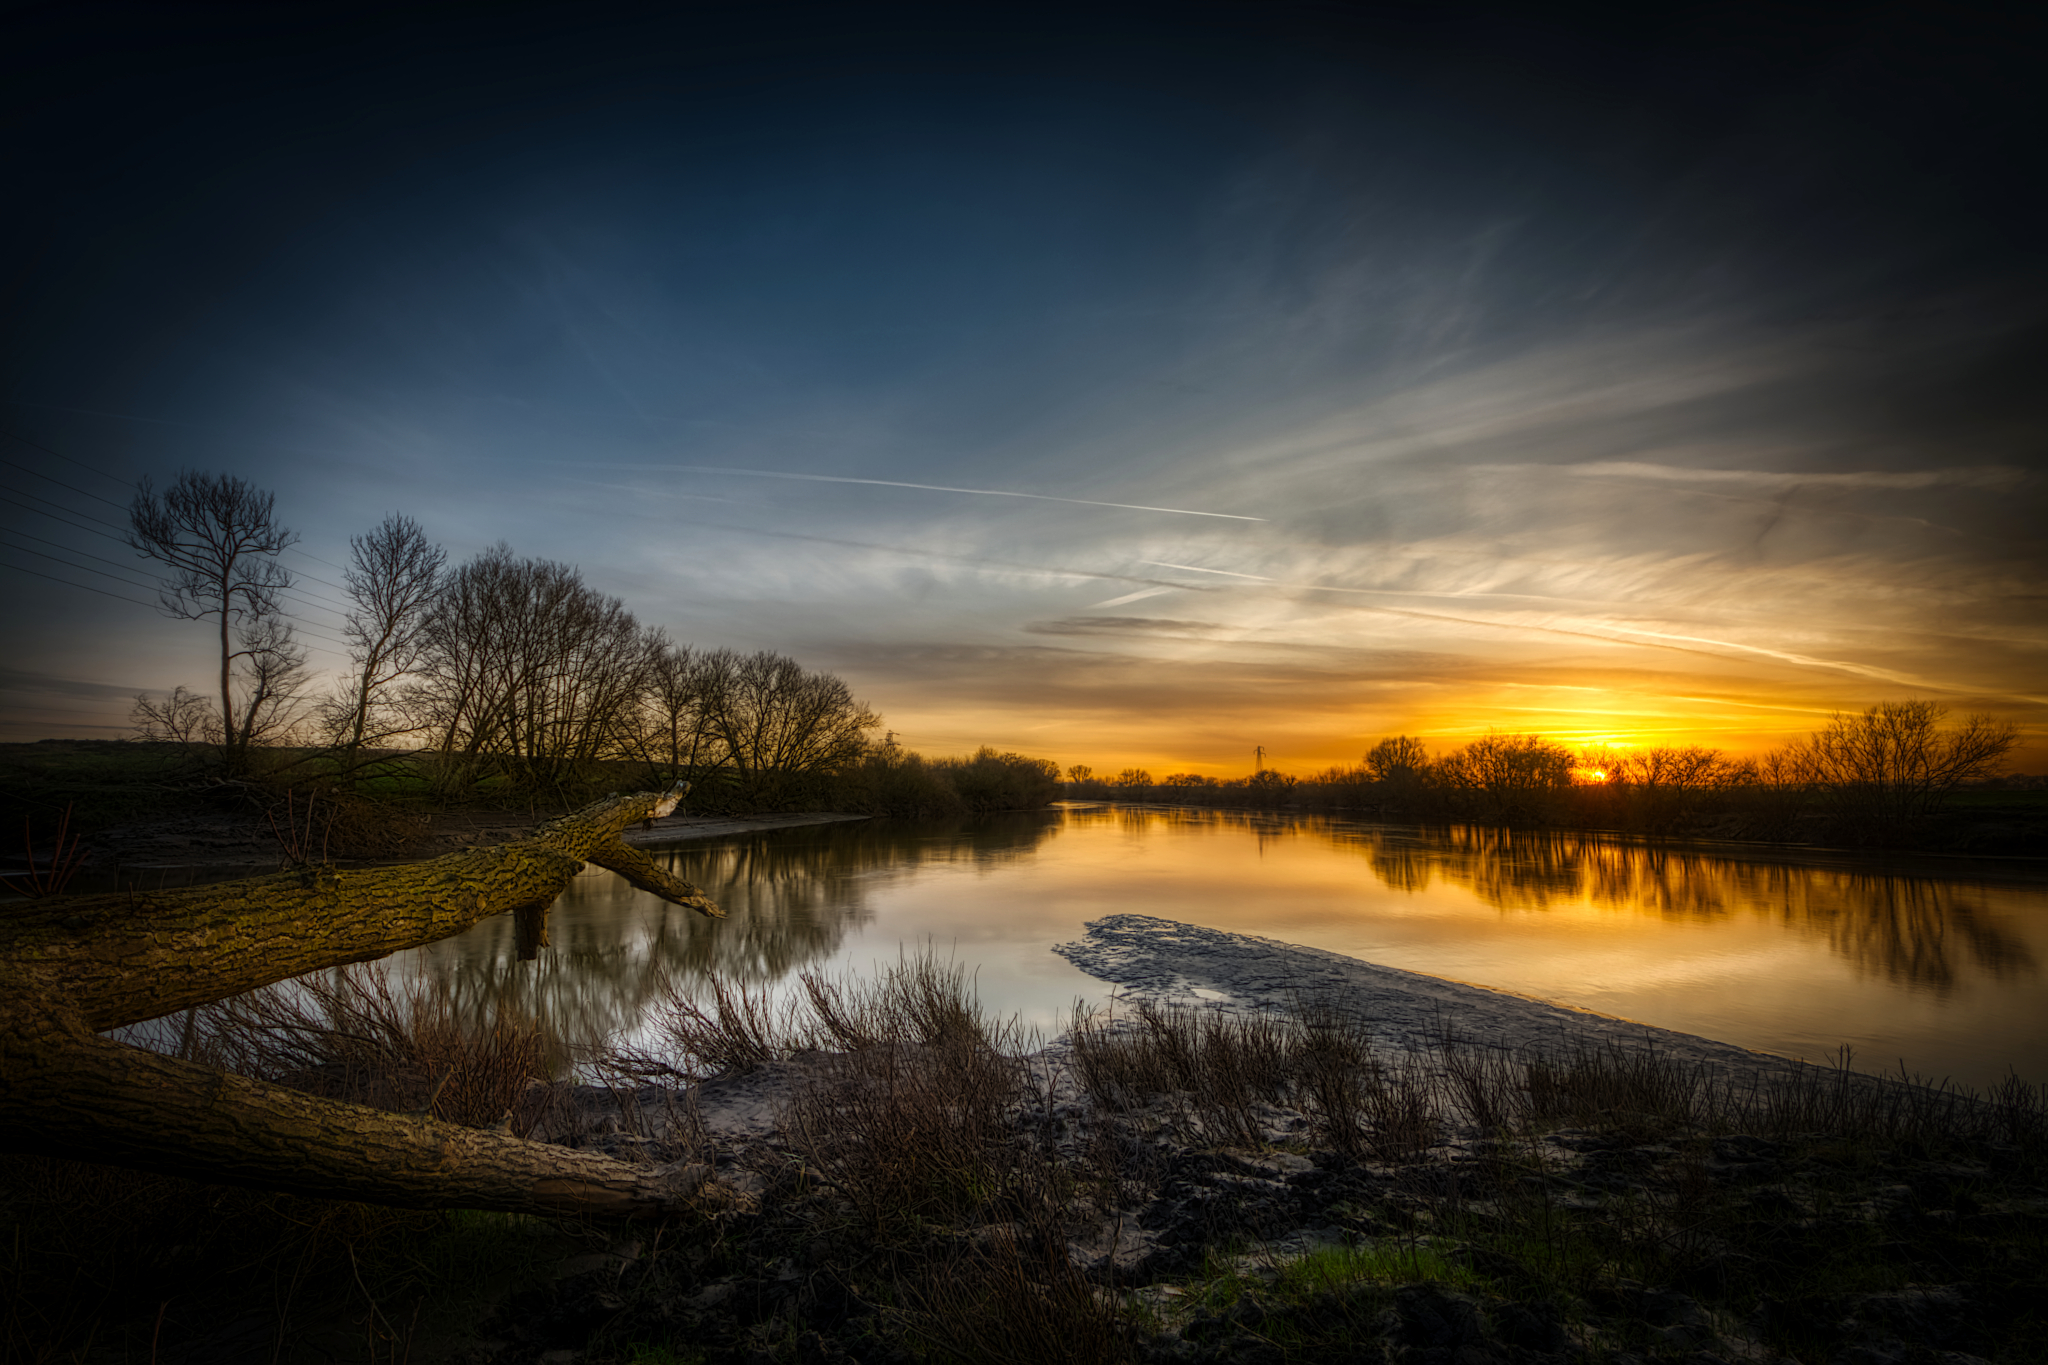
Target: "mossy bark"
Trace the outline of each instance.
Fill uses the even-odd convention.
[[[414,865],[357,871],[314,868],[176,891],[67,897],[16,908],[0,919],[0,1146],[254,1186],[418,1207],[463,1207],[623,1216],[673,1213],[702,1182],[703,1169],[650,1167],[315,1097],[105,1039],[97,1034],[314,971],[378,957],[453,935],[491,915],[518,910],[544,927],[545,910],[587,861],[612,869],[646,891],[713,916],[721,913],[709,899],[618,839],[628,825],[672,811],[681,791],[608,798],[543,827],[530,839]]]

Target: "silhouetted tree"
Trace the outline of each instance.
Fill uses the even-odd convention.
[[[1549,815],[1555,796],[1570,786],[1574,758],[1566,748],[1529,734],[1490,734],[1441,759],[1434,769],[1441,784],[1466,794],[1482,815],[1511,820]]]
[[[138,738],[145,741],[174,743],[190,748],[202,742],[217,742],[218,719],[209,697],[191,692],[181,684],[160,701],[145,692],[137,694],[131,709],[131,724]]]
[[[1406,735],[1399,735],[1382,740],[1365,756],[1364,767],[1372,780],[1398,787],[1411,787],[1420,785],[1431,766],[1428,752],[1420,740]]]
[[[436,733],[444,783],[464,785],[485,769],[496,768],[527,786],[559,786],[573,768],[590,760],[630,751],[628,733],[663,639],[641,628],[619,600],[590,590],[572,565],[516,557],[502,542],[449,575],[425,626],[420,678],[408,697]]]
[[[1607,784],[1637,823],[1651,830],[1664,831],[1694,815],[1708,794],[1725,789],[1748,773],[1718,750],[1701,746],[1657,746],[1617,756],[1603,756],[1602,769],[1607,775]]]
[[[647,684],[630,742],[634,754],[666,781],[724,765],[725,750],[710,726],[706,704],[708,689],[706,660],[688,647],[676,645],[657,633],[648,665]]]
[[[417,521],[393,512],[368,534],[351,537],[351,566],[344,570],[344,584],[352,603],[343,628],[351,649],[352,671],[346,690],[329,701],[324,718],[332,741],[351,766],[359,750],[417,730],[419,723],[396,706],[395,686],[419,667],[427,654],[429,617],[441,586],[446,552],[429,541]]]
[[[767,650],[743,656],[729,649],[702,656],[700,670],[704,727],[750,790],[764,796],[784,795],[795,781],[857,762],[868,749],[867,733],[881,724],[880,717],[853,696],[846,682],[831,673],[808,670],[788,657]]]
[[[1929,818],[1958,786],[1993,774],[2018,741],[2017,726],[1980,714],[1968,715],[1958,727],[1941,727],[1948,709],[1928,700],[1881,702],[1854,716],[1837,713],[1823,730],[1790,748],[1786,757],[1854,836],[1869,840],[1892,838]]]
[[[945,775],[969,811],[982,812],[1044,808],[1058,795],[1060,772],[1057,762],[1011,753],[1001,753],[985,745],[969,759],[948,761],[933,766]]]
[[[275,520],[274,497],[235,477],[184,471],[160,494],[146,477],[130,507],[129,546],[165,567],[158,600],[164,613],[182,619],[213,619],[218,623],[220,742],[229,767],[241,767],[249,745],[283,709],[277,704],[294,690],[293,678],[305,660],[291,640],[288,626],[279,627],[280,594],[291,586],[291,576],[275,558],[299,538]],[[250,688],[238,719],[234,684],[238,664],[247,677]]]

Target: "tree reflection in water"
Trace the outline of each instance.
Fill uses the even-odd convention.
[[[734,981],[774,982],[832,958],[890,902],[881,888],[944,865],[993,873],[1032,857],[1063,829],[1084,841],[1055,884],[1080,903],[1111,888],[1117,908],[1147,910],[1147,883],[1128,859],[1099,864],[1105,842],[1173,836],[1176,859],[1151,912],[1171,917],[1208,914],[1200,906],[1256,906],[1265,879],[1326,862],[1328,849],[1358,858],[1387,889],[1424,899],[1461,891],[1500,911],[1533,914],[1597,911],[1689,924],[1758,923],[1822,945],[1861,976],[1944,997],[1964,995],[1971,977],[2023,983],[2041,971],[2013,902],[1994,885],[1814,857],[1771,860],[1573,835],[1476,827],[1418,828],[1291,814],[1159,807],[1104,806],[961,822],[865,822],[807,827],[654,851],[670,869],[710,891],[731,917],[713,922],[638,893],[612,874],[594,871],[579,877],[550,913],[551,946],[532,963],[518,962],[511,916],[419,952],[400,968],[437,976],[471,1010],[508,1004],[550,1014],[569,1037],[588,1038],[634,1030],[673,980],[686,984],[714,972]],[[1004,946],[984,936],[984,950],[1037,954],[1080,926],[1034,919],[1028,909]],[[1247,833],[1263,857],[1291,844],[1319,856],[1247,865],[1240,859]],[[968,894],[961,912],[976,914],[984,899]],[[1014,892],[999,884],[987,904]],[[1188,900],[1189,877],[1205,882]]]
[[[1419,830],[1389,827],[1329,829],[1327,837],[1363,852],[1376,875],[1390,888],[1413,892],[1427,886],[1432,873],[1504,910],[1542,910],[1587,903],[1603,908],[1709,921],[1743,913],[1772,917],[1791,931],[1820,937],[1861,972],[1945,995],[1955,988],[1965,960],[1997,979],[2013,979],[2039,973],[2032,949],[1971,883],[1825,866],[1740,860],[1707,852],[1634,844],[1589,836],[1471,827]]]
[[[1058,830],[1058,816],[1037,813],[969,821],[866,821],[760,833],[712,843],[649,849],[658,862],[707,891],[728,916],[714,921],[642,894],[611,873],[593,868],[578,876],[549,913],[549,945],[534,961],[519,961],[513,917],[506,914],[409,956],[404,969],[445,982],[459,1007],[473,1018],[507,1007],[552,1018],[560,1037],[588,1043],[634,1030],[672,983],[688,984],[713,973],[733,982],[776,982],[834,954],[849,933],[873,921],[869,889],[875,874],[957,863],[993,871],[1026,856]]]
[[[2000,980],[2038,975],[2036,955],[1976,885],[1952,880],[1793,863],[1738,859],[1710,852],[1631,843],[1592,835],[1470,826],[1424,827],[1355,823],[1329,817],[1237,811],[1125,806],[1070,812],[1073,824],[1113,824],[1129,835],[1154,829],[1237,828],[1253,834],[1262,851],[1275,842],[1293,839],[1323,842],[1359,853],[1385,887],[1411,894],[1425,893],[1435,880],[1465,888],[1499,910],[1542,911],[1589,904],[1602,908],[1711,922],[1743,913],[1770,917],[1792,932],[1819,937],[1858,971],[1943,995],[1956,989],[1965,962]]]

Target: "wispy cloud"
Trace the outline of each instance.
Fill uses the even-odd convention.
[[[1150,587],[1090,605],[1092,609],[1098,609],[1119,606],[1178,590],[1177,588],[1163,587]]]
[[[1564,464],[1503,464],[1474,466],[1474,473],[1536,474],[1678,483],[1719,484],[1776,490],[1804,487],[1867,490],[1917,490],[1944,487],[1999,489],[2012,487],[2027,478],[2025,470],[2007,466],[1991,466],[1901,471],[1783,471],[1701,468],[1623,461],[1604,461]]]
[[[1233,513],[1135,504],[1004,490],[982,489],[903,481],[712,466],[676,465],[600,465],[582,464],[584,468],[653,471],[895,488],[973,496],[1009,498],[1126,510],[1263,523],[1267,518]]]

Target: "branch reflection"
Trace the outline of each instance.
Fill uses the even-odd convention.
[[[460,1009],[478,1019],[506,1007],[547,1016],[565,1038],[593,1041],[633,1030],[672,982],[688,983],[714,973],[730,981],[775,982],[833,955],[849,934],[874,920],[870,893],[877,876],[947,863],[991,872],[1023,859],[1058,830],[1057,815],[1031,814],[949,822],[860,822],[768,831],[715,843],[649,849],[659,864],[703,888],[728,912],[725,920],[711,920],[637,890],[615,874],[594,868],[579,875],[548,913],[548,945],[531,961],[521,961],[515,916],[505,914],[410,956],[409,970],[445,982]]]

